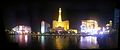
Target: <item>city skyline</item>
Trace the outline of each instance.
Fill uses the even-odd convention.
[[[2,15],[0,19],[2,20],[0,21],[1,25],[0,30],[1,34],[0,45],[2,49],[6,49],[25,50],[23,49],[32,50],[51,50],[60,49],[65,50],[74,49],[72,50],[81,49],[114,49],[118,48],[119,21],[120,13],[120,0],[82,0],[74,1],[76,0],[68,1],[62,1],[58,0],[54,1],[36,1],[18,0],[14,1],[10,0],[4,0],[0,1],[0,7],[2,8],[0,12],[2,12],[1,15]]]
[[[118,0],[113,1],[113,0],[108,1],[110,2],[102,0],[101,1],[97,1],[93,0],[95,1],[83,1],[79,2],[81,1],[77,2],[78,1],[72,2],[70,1],[66,2],[58,1],[42,2],[27,2],[23,1],[19,2],[15,1],[17,2],[5,2],[3,5],[6,3],[9,3],[3,7],[3,12],[4,12],[3,14],[5,25],[9,26],[9,25],[13,27],[14,26],[21,24],[27,25],[41,27],[39,26],[41,21],[43,20],[49,23],[50,23],[51,27],[52,26],[52,22],[53,20],[57,20],[58,14],[58,8],[60,8],[60,6],[63,10],[62,17],[63,15],[63,20],[67,20],[66,19],[70,21],[70,28],[80,29],[78,28],[81,24],[81,20],[86,19],[94,19],[98,21],[98,24],[102,24],[105,25],[110,19],[111,21],[114,16],[114,8],[116,7],[117,1]]]

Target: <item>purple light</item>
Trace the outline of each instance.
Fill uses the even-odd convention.
[[[103,34],[102,30],[100,33],[99,31],[99,34]]]
[[[81,32],[86,33],[90,34],[88,35],[92,35],[99,34],[97,33],[99,29],[100,30],[101,29],[96,28],[91,28],[93,29],[88,28],[87,29],[85,25],[81,25]]]
[[[90,49],[94,48],[98,48],[97,37],[88,36],[86,37],[80,37],[81,41],[80,42],[80,48],[85,49],[89,48]]]
[[[87,30],[85,26],[86,25],[82,25],[80,26],[81,28],[81,32],[85,32],[85,34]]]

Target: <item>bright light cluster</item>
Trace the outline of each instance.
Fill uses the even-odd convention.
[[[105,28],[104,26],[101,31],[100,30],[99,34],[109,34],[109,31],[111,30],[107,29],[107,27]]]
[[[15,27],[12,29],[12,30],[16,32],[21,34],[24,33],[31,33],[31,28],[28,26],[20,25]]]
[[[97,31],[100,30],[100,27],[98,27],[98,23],[94,20],[82,20],[81,31],[82,32],[87,33],[91,35],[97,34]]]

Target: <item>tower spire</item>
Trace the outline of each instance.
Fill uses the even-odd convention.
[[[62,12],[60,7],[59,9],[59,13],[58,22],[62,22],[61,12]]]

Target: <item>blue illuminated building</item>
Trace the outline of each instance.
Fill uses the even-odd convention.
[[[114,29],[119,28],[119,19],[120,13],[120,9],[115,9],[114,12],[114,28],[116,28]]]

